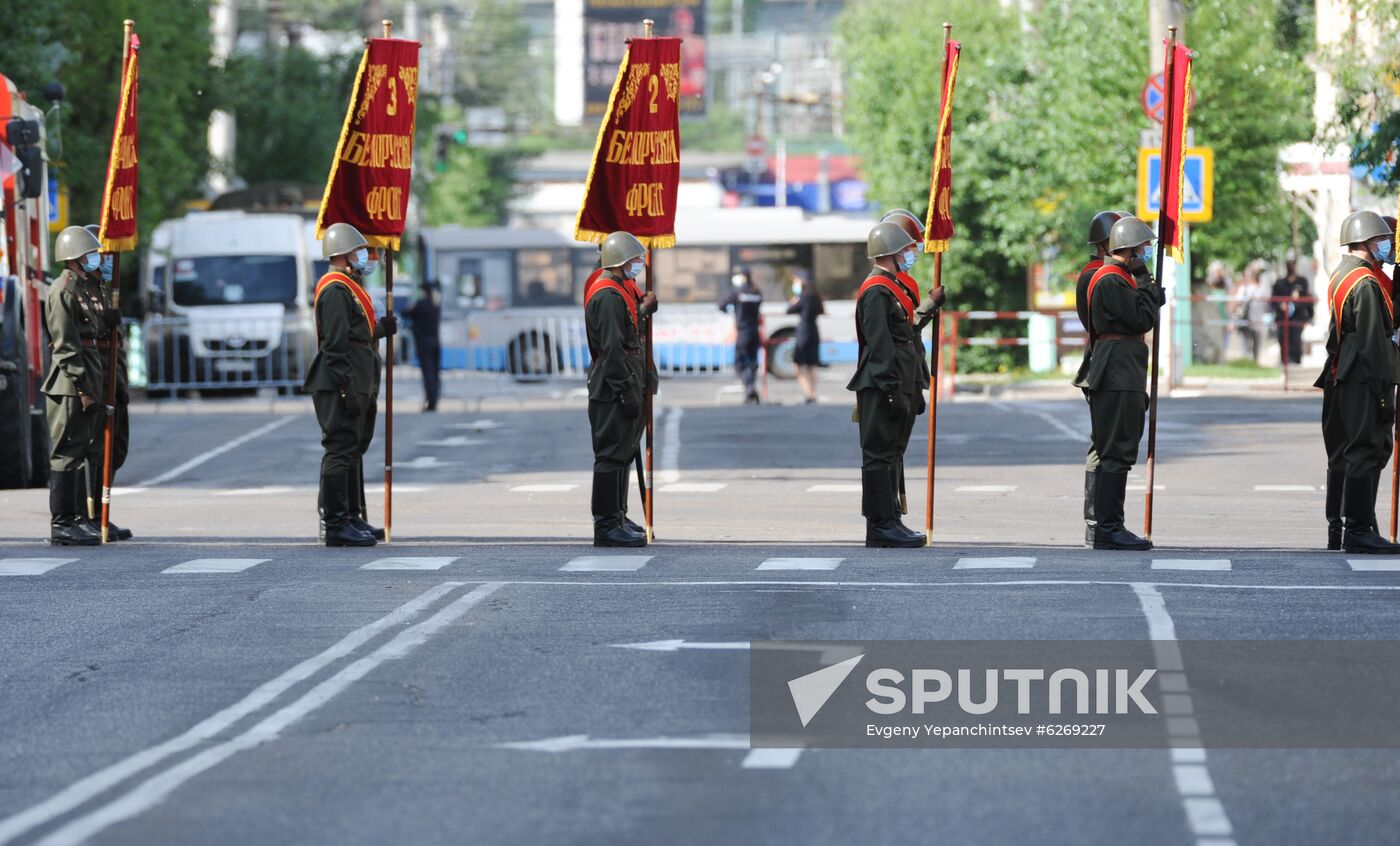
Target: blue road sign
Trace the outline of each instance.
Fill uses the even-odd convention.
[[[1213,151],[1209,148],[1188,148],[1184,162],[1183,221],[1193,223],[1209,221],[1212,217],[1213,205]],[[1141,147],[1139,159],[1138,217],[1145,220],[1155,220],[1160,213],[1161,201],[1161,161],[1160,150]]]

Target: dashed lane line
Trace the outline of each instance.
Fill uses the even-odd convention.
[[[958,559],[954,566],[954,570],[981,569],[1029,569],[1035,566],[1037,559],[1033,557],[966,557]]]
[[[208,559],[195,559],[167,568],[161,572],[169,574],[229,574],[242,572],[270,560],[265,558],[210,558]]]
[[[545,493],[566,492],[574,490],[578,488],[580,484],[570,483],[538,483],[534,484],[525,484],[514,486],[509,488],[509,492],[520,493]]]
[[[827,571],[834,570],[843,562],[844,558],[828,558],[813,557],[809,558],[769,558],[755,568],[760,571],[800,570],[810,570]]]
[[[358,569],[365,570],[395,570],[418,571],[436,571],[448,566],[457,561],[459,557],[385,557],[363,565]]]
[[[641,569],[654,557],[650,555],[602,555],[600,556],[584,556],[573,559],[560,568],[560,572],[632,572]]]
[[[63,565],[75,562],[77,558],[2,558],[0,562],[0,576],[29,576],[42,575]]]
[[[682,482],[677,482],[663,485],[658,490],[662,493],[712,493],[720,491],[726,487],[726,483]]]
[[[1233,563],[1227,559],[1153,559],[1151,566],[1152,570],[1196,571],[1230,571]]]

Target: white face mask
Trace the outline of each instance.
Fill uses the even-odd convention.
[[[741,274],[734,274],[731,278],[731,285],[736,288],[741,287],[745,284],[746,280],[745,276]]]
[[[803,290],[803,285],[801,281],[794,281],[791,286],[791,291],[794,296],[800,296]]]
[[[626,278],[634,280],[641,277],[645,270],[645,262],[641,260],[635,260],[627,265],[624,271]]]
[[[367,248],[361,248],[358,249],[350,255],[349,266],[357,273],[364,274],[369,265],[368,252]]]

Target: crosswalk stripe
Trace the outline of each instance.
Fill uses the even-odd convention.
[[[741,767],[745,769],[787,769],[794,766],[803,752],[803,748],[757,748],[748,752],[742,762]]]
[[[361,570],[393,570],[434,571],[442,569],[458,560],[458,557],[387,557],[370,562],[360,567]]]
[[[60,566],[79,560],[74,558],[2,558],[0,562],[0,576],[16,576],[41,575]]]
[[[1357,572],[1395,572],[1400,571],[1400,559],[1392,558],[1381,558],[1379,559],[1348,559],[1348,563],[1351,569]]]
[[[514,486],[508,489],[512,492],[523,493],[538,493],[561,492],[571,491],[579,487],[579,484],[565,483],[543,483],[539,484],[526,484]]]
[[[648,555],[607,555],[603,556],[582,556],[572,560],[559,569],[564,572],[626,572],[637,571],[646,565],[654,556]]]
[[[196,559],[173,566],[162,571],[163,573],[192,574],[224,574],[240,572],[266,562],[271,559],[219,558]]]
[[[967,557],[958,559],[953,569],[1028,569],[1035,566],[1037,559],[1033,557]]]
[[[726,487],[724,483],[677,482],[662,486],[657,490],[664,493],[708,493],[717,492]]]
[[[820,483],[811,485],[807,488],[807,492],[820,493],[836,493],[859,492],[863,489],[859,483]]]
[[[1315,490],[1314,485],[1301,485],[1279,484],[1275,485],[1267,484],[1260,484],[1253,487],[1254,491],[1259,492],[1311,492]]]
[[[1232,562],[1227,559],[1152,559],[1151,570],[1203,571],[1228,571],[1232,569]]]
[[[824,558],[814,557],[806,558],[796,557],[794,558],[771,558],[766,560],[755,569],[760,570],[815,570],[828,571],[833,570],[843,562],[843,558]]]
[[[967,485],[955,488],[955,492],[964,493],[1009,493],[1017,490],[1017,486],[1011,485]]]

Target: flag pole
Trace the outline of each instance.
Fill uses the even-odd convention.
[[[118,354],[120,325],[109,330],[106,395],[103,409],[104,413],[102,489],[100,512],[101,543],[109,543],[109,528],[113,446],[115,424]],[[124,88],[129,70],[130,44],[135,22],[131,19],[124,19],[123,24],[122,71],[120,76],[121,84]],[[113,254],[113,266],[111,300],[110,306],[120,312],[120,275],[121,255],[119,251]],[[113,143],[119,146],[121,139],[116,137]]]
[[[384,456],[384,527],[386,545],[392,542],[393,405],[394,393],[395,336],[389,336],[386,340],[385,379],[385,433]],[[386,246],[385,253],[385,280],[386,288],[385,307],[387,315],[393,315],[394,307],[393,287],[394,279],[394,251]],[[381,22],[384,39],[392,38],[393,21],[384,18]]]
[[[1155,450],[1158,404],[1158,393],[1161,319],[1159,308],[1155,315],[1152,343],[1148,422],[1148,447],[1147,451],[1144,538],[1150,540],[1152,535],[1155,473]],[[1168,43],[1164,68],[1164,114],[1161,156],[1163,195],[1165,200],[1169,143],[1173,133],[1177,131],[1173,119],[1175,92],[1174,79],[1175,49],[1177,26],[1168,26]],[[1159,212],[1156,258],[1156,278],[1158,285],[1165,289],[1163,275],[1166,248],[1163,239],[1169,212],[1164,201]]]
[[[646,539],[648,543],[654,541],[654,490],[654,400],[648,384],[653,358],[653,327],[652,318],[648,316],[644,336],[645,369],[643,382],[644,392],[645,436],[645,505],[644,514]],[[654,292],[654,284],[652,276],[652,249],[648,248],[645,255],[646,265],[647,287],[650,292]],[[654,30],[654,19],[643,19],[644,38],[652,38]]]
[[[931,339],[930,393],[928,403],[928,438],[926,457],[926,546],[932,547],[934,516],[937,414],[939,387],[938,377],[941,361],[941,327],[942,319],[941,314],[934,318]],[[933,297],[936,290],[941,287],[943,252],[936,252],[934,256],[933,285],[928,296]],[[947,47],[950,40],[952,24],[944,21],[944,73],[946,77]],[[941,162],[935,160],[933,177],[936,181]]]

